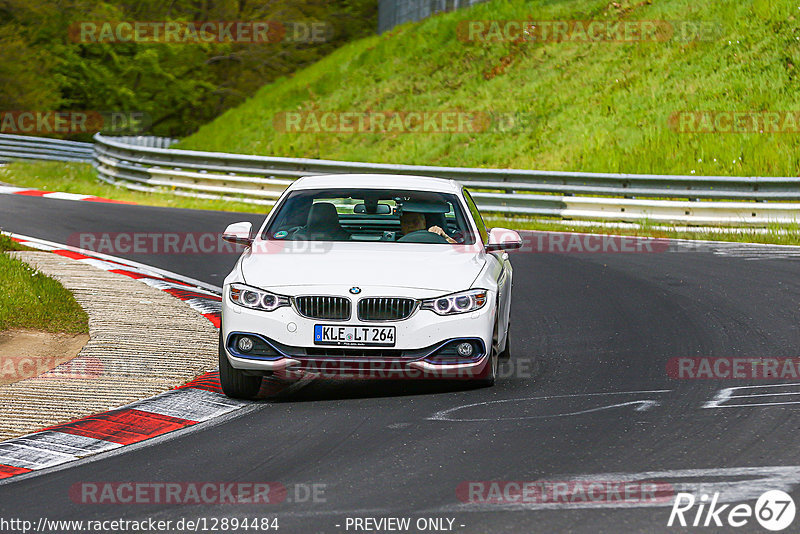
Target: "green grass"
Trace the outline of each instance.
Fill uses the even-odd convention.
[[[35,250],[20,244],[13,240],[5,234],[0,233],[0,252],[15,251],[26,251]]]
[[[125,188],[104,183],[98,180],[96,172],[89,163],[39,162],[18,161],[0,169],[0,181],[16,186],[36,189],[89,195],[146,205],[255,213],[267,213],[271,207],[240,202],[221,200],[205,200],[173,195],[168,192],[162,194],[132,191]]]
[[[30,329],[49,332],[78,333],[88,333],[88,318],[85,312],[76,301],[71,293],[55,280],[44,275],[23,262],[10,257],[5,251],[25,249],[4,235],[0,235],[0,285],[4,289],[0,293],[0,331],[11,329]]]
[[[655,1],[608,0],[526,1],[496,0],[410,24],[349,44],[310,67],[268,85],[238,108],[232,109],[180,143],[180,148],[285,156],[393,163],[605,172],[717,175],[761,175],[796,176],[800,171],[800,151],[796,150],[798,134],[682,134],[669,129],[669,117],[674,111],[691,110],[787,111],[800,109],[800,92],[796,88],[800,57],[799,4],[785,0]],[[720,26],[721,35],[713,41],[616,43],[468,43],[457,40],[456,27],[461,20],[638,20],[707,21]],[[451,110],[518,113],[524,124],[506,131],[467,134],[283,133],[272,127],[276,113],[288,111]]]

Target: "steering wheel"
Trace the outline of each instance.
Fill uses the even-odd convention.
[[[449,243],[446,239],[440,235],[434,233],[427,230],[417,230],[405,235],[396,241],[398,242],[421,243]]]

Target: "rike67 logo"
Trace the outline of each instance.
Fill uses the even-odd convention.
[[[709,495],[703,493],[698,500],[692,493],[678,493],[675,498],[669,518],[667,526],[720,527],[726,525],[737,528],[752,524],[753,517],[764,528],[771,531],[782,531],[792,524],[796,513],[795,504],[791,496],[780,490],[771,490],[762,494],[757,500],[754,507],[748,504],[718,504],[719,493],[715,493],[709,500]]]

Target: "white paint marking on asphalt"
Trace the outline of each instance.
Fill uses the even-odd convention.
[[[24,188],[9,186],[0,186],[0,194],[11,194],[15,193],[19,191],[23,191],[28,190],[28,188]]]
[[[35,242],[23,241],[20,244],[28,247],[40,250],[49,252],[58,249],[52,246]]]
[[[449,415],[454,412],[473,407],[502,403],[547,400],[565,398],[575,398],[614,395],[629,395],[659,393],[666,393],[672,390],[644,390],[642,391],[606,392],[545,396],[485,401],[458,406],[437,412],[426,419],[431,420],[458,422],[474,422],[508,420],[541,419],[555,417],[560,417],[576,415],[632,405],[637,405],[636,411],[644,411],[659,405],[658,401],[650,399],[639,400],[588,409],[569,413],[515,417],[496,417],[469,419],[453,418]]]
[[[220,313],[222,308],[222,302],[215,300],[204,299],[198,298],[194,298],[184,301],[192,308],[202,314],[216,313]]]
[[[795,392],[787,392],[771,393],[767,393],[744,395],[734,395],[729,398],[745,398],[766,397],[770,397],[792,395],[800,395],[800,391]]]
[[[19,467],[27,469],[35,470],[46,467],[44,464],[39,463],[27,460],[22,460],[14,456],[5,456],[2,454],[0,454],[0,464],[8,465],[14,467]],[[52,465],[58,465],[57,463]]]
[[[78,261],[105,271],[118,270],[122,270],[143,275],[161,277],[158,273],[141,268],[93,258],[86,258],[77,260]],[[172,283],[159,279],[139,278],[138,281],[142,282],[161,290],[174,287],[183,288],[187,286]]]
[[[703,406],[703,408],[727,408],[750,407],[761,407],[778,406],[787,405],[800,404],[800,401],[783,401],[781,402],[775,402],[753,403],[733,404],[729,404],[713,406]],[[706,404],[711,404],[712,401]]]
[[[734,388],[725,388],[718,391],[715,397],[710,401],[705,402],[701,408],[714,408],[719,407],[722,403],[727,401],[732,395]]]
[[[713,399],[704,403],[702,409],[713,408],[745,407],[766,406],[774,406],[794,404],[800,404],[800,401],[790,401],[761,403],[723,404],[732,399],[756,398],[783,395],[800,395],[800,391],[758,393],[748,394],[735,394],[738,393],[745,393],[741,390],[748,390],[753,389],[759,391],[764,391],[764,388],[774,389],[790,387],[798,388],[800,383],[790,383],[786,384],[772,384],[732,387],[719,390]]]
[[[156,279],[150,279],[146,278],[141,280],[142,282],[150,286],[160,290],[173,289],[177,287],[180,288],[185,288],[185,286],[178,284],[167,282],[166,280]]]
[[[83,200],[87,198],[91,198],[91,195],[77,194],[73,193],[57,192],[47,193],[41,196],[52,199],[73,200]]]
[[[111,442],[94,438],[50,430],[47,430],[23,436],[10,440],[18,443],[37,447],[46,450],[58,451],[80,457],[85,455],[121,447],[121,444]]]
[[[109,262],[92,258],[85,258],[85,259],[76,260],[99,269],[107,271],[114,270],[122,268],[122,266]]]
[[[18,440],[20,441],[12,441],[7,448],[2,449],[5,453],[7,458],[9,454],[17,454],[24,455],[25,451],[30,451],[32,455],[31,458],[39,458],[44,456],[51,455],[57,458],[63,458],[68,460],[76,458],[74,454],[61,451],[53,450],[51,448],[41,447],[34,443],[33,446],[28,442]],[[7,440],[4,444],[8,443]]]
[[[30,469],[39,469],[56,465],[70,461],[75,460],[77,456],[70,454],[43,449],[26,445],[14,440],[8,440],[0,444],[0,463],[8,465]]]
[[[138,410],[199,422],[211,419],[238,409],[248,404],[247,402],[230,399],[219,394],[203,390],[191,388],[185,388],[169,391],[156,397],[138,402],[133,407]]]
[[[6,485],[68,469],[135,451],[143,448],[157,445],[180,438],[193,433],[210,429],[257,410],[265,408],[267,404],[251,402],[240,409],[223,415],[215,419],[189,426],[139,442],[80,458],[72,462],[47,466],[40,466],[34,467],[32,472],[22,474],[0,480],[0,486]],[[3,463],[1,455],[0,463]]]
[[[201,294],[206,294],[210,296],[219,296],[219,293],[212,292],[198,287],[187,287],[187,285],[179,283],[161,279],[141,278],[140,281],[160,290],[175,289],[187,290]],[[151,276],[161,276],[157,273],[145,273]],[[136,269],[124,267],[125,269],[137,272]],[[144,272],[140,270],[139,272]]]
[[[755,500],[766,491],[776,489],[789,493],[800,483],[800,466],[767,466],[763,467],[745,467],[648,471],[636,473],[612,473],[569,475],[555,475],[545,480],[535,480],[530,483],[567,482],[643,482],[667,484],[671,487],[673,495],[682,492],[696,495],[720,493],[718,503],[728,503]],[[582,509],[662,507],[672,506],[673,499],[632,501],[622,502],[609,500],[587,501],[576,499],[576,502],[516,502],[500,503],[470,502],[448,505],[425,512],[429,513],[460,512],[519,511],[557,509]],[[522,500],[522,494],[515,494],[518,500]]]

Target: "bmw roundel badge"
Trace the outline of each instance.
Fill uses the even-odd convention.
[[[361,288],[357,287],[351,287],[349,291],[350,293],[355,295],[361,293]]]

